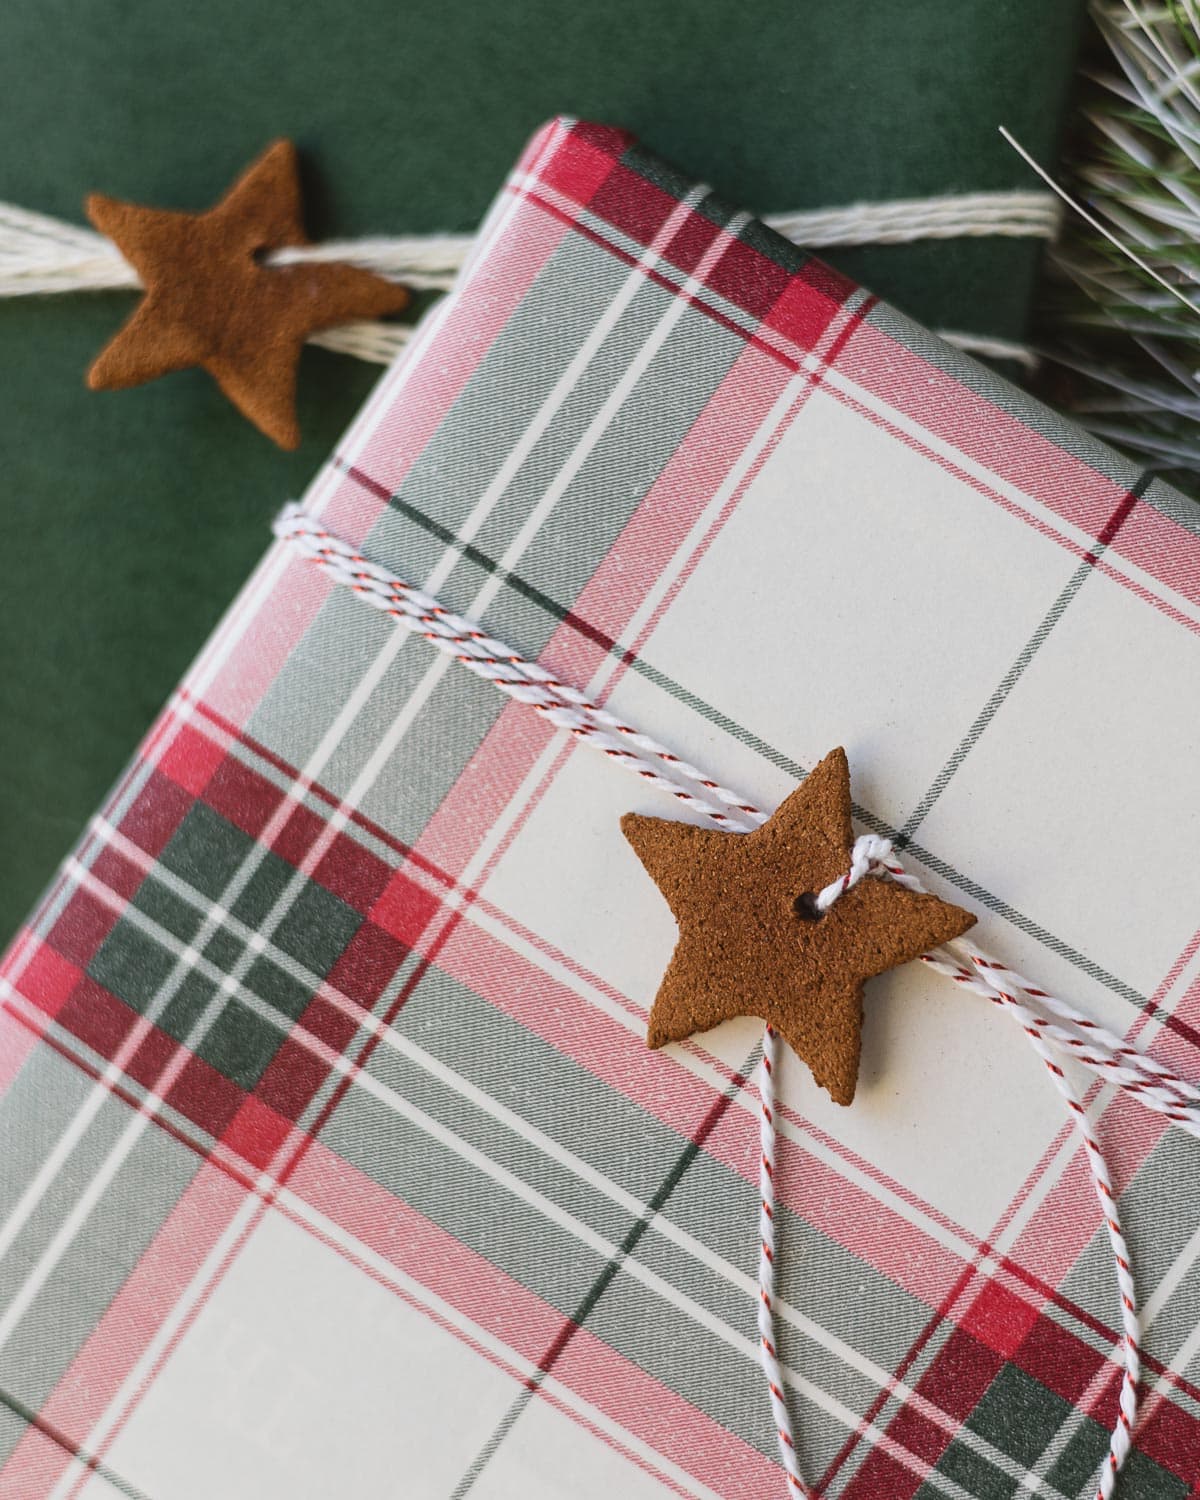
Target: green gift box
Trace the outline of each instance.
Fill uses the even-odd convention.
[[[1068,91],[1082,8],[1077,0],[793,6],[768,3],[610,4],[599,8],[520,0],[495,10],[456,0],[401,6],[363,0],[355,7],[211,4],[201,7],[98,0],[65,19],[61,8],[15,0],[0,17],[0,68],[8,124],[0,157],[0,198],[77,222],[87,190],[190,211],[207,207],[272,137],[291,136],[304,156],[310,233],[316,238],[472,229],[521,144],[541,120],[561,110],[620,123],[730,197],[765,212],[1030,186],[1027,169],[996,133],[1003,122],[1038,158],[1052,160]],[[130,295],[111,293],[0,302],[0,375],[6,395],[0,426],[10,494],[4,689],[0,925],[11,930],[258,554],[265,521],[311,475],[375,380],[378,369],[319,351],[306,352],[300,374],[301,450],[284,455],[241,420],[204,375],[193,371],[120,395],[91,395],[82,384],[89,361],[133,305]],[[1040,249],[1033,238],[977,237],[826,251],[832,263],[933,326],[1010,340],[1022,337]]]

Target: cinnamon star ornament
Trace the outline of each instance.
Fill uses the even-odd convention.
[[[861,1046],[863,981],[962,934],[975,923],[975,916],[932,895],[913,893],[889,879],[864,877],[842,894],[822,916],[815,913],[813,897],[848,871],[853,843],[849,771],[843,749],[828,754],[762,827],[748,833],[725,832],[634,814],[622,817],[622,830],[666,899],[679,926],[679,939],[650,1011],[647,1042],[653,1048],[686,1038],[741,1014],[761,1017],[781,1034],[837,1104],[849,1105],[855,1093]]]
[[[87,197],[86,213],[97,230],[111,238],[139,274],[147,292],[135,312],[95,360],[86,379],[93,390],[133,386],[174,371],[200,365],[214,377],[222,391],[246,417],[283,448],[295,448],[301,439],[295,412],[296,373],[302,347],[310,334],[322,328],[401,311],[411,299],[408,290],[360,268],[334,262],[271,266],[263,261],[268,252],[309,243],[303,230],[296,151],[288,140],[273,143],[208,213],[193,214],[145,208],[96,194]]]

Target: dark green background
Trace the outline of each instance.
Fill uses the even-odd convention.
[[[314,236],[472,229],[529,134],[559,111],[631,127],[663,155],[759,212],[1031,183],[1027,172],[995,132],[1003,122],[1040,158],[1052,159],[1066,102],[1081,8],[1077,0],[725,0],[502,0],[502,4],[228,0],[186,6],[175,0],[6,0],[0,10],[0,198],[76,220],[90,188],[161,206],[203,209],[272,137],[291,135],[302,153]],[[134,302],[119,294],[0,303],[0,434],[5,500],[0,728],[0,942],[19,921],[265,545],[267,522],[282,501],[299,493],[380,372],[340,356],[308,351],[301,372],[302,449],[284,455],[237,416],[202,374],[180,374],[133,392],[86,393],[82,372]],[[1020,241],[960,241],[839,253],[828,258],[934,326],[1020,337],[1037,267],[1036,247]]]

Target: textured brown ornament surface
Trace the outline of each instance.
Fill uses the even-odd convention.
[[[92,389],[119,389],[198,365],[207,370],[238,409],[282,448],[296,448],[300,437],[295,411],[295,385],[300,353],[309,334],[323,328],[400,311],[411,300],[408,290],[364,270],[340,263],[273,266],[261,263],[265,252],[308,243],[303,230],[296,153],[290,141],[277,141],[260,156],[213,209],[200,215],[144,208],[93,193],[86,201],[87,216],[99,231],[111,238],[140,275],[147,293],[129,320],[98,356],[87,375]]]
[[[822,917],[800,915],[796,899],[814,895],[849,870],[853,841],[849,772],[844,750],[830,752],[762,827],[743,835],[633,814],[622,817],[623,831],[671,907],[681,934],[651,1010],[647,1041],[652,1048],[685,1038],[739,1015],[756,1015],[775,1027],[838,1104],[850,1104],[856,1088],[861,1045],[863,982],[965,932],[975,916],[934,896],[908,891],[889,879],[865,877],[843,894]]]

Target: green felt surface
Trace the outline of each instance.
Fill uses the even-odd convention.
[[[634,128],[656,150],[751,209],[777,211],[869,199],[1030,185],[1028,173],[995,133],[1003,122],[1038,156],[1052,159],[1066,102],[1082,5],[1075,0],[861,0],[856,5],[720,0],[533,0],[279,4],[279,0],[88,0],[8,0],[0,10],[0,94],[5,102],[0,198],[76,220],[88,189],[187,210],[207,207],[269,139],[288,134],[301,146],[314,236],[471,229],[533,129],[560,111]],[[301,489],[378,377],[378,369],[321,352],[306,352],[301,374],[302,449],[289,456],[269,445],[194,371],[130,392],[90,395],[81,382],[90,358],[134,303],[115,294],[0,303],[0,444],[5,470],[4,610],[0,616],[0,940],[16,926],[262,550],[273,511]],[[981,239],[830,254],[840,267],[935,326],[1020,337],[1037,267],[1035,245]]]

